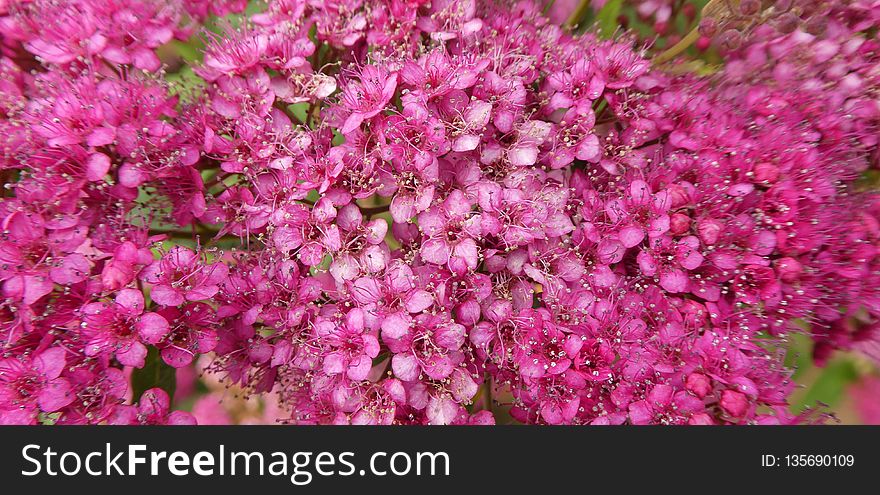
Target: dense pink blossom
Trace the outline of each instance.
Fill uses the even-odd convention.
[[[165,389],[140,387],[143,370],[185,374],[197,366],[210,379],[270,404],[262,420],[307,424],[494,424],[497,417],[538,424],[789,424],[810,420],[789,410],[794,385],[783,356],[789,333],[802,332],[814,339],[814,360],[822,365],[840,349],[880,359],[880,200],[867,184],[879,166],[877,1],[796,2],[796,8],[766,8],[759,2],[739,2],[740,13],[702,21],[700,50],[714,42],[720,63],[697,74],[686,63],[651,64],[648,47],[628,32],[614,36],[558,26],[573,3],[556,1],[545,18],[543,2],[474,0],[332,1],[272,0],[243,13],[248,1],[38,0],[0,6],[0,172],[4,185],[0,199],[0,423],[225,424],[238,419],[215,391],[197,401],[192,414],[179,411]],[[666,34],[679,2],[637,1],[637,13]],[[175,54],[175,47],[197,34],[198,63]]]

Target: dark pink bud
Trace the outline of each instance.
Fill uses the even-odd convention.
[[[718,240],[720,232],[722,229],[722,224],[718,221],[709,219],[700,221],[697,228],[698,234],[703,243],[707,245],[714,245]]]
[[[827,363],[829,359],[836,349],[835,346],[828,342],[816,342],[813,352],[813,360],[816,366],[820,367],[824,367]]]
[[[671,204],[672,208],[679,208],[690,203],[690,196],[685,188],[677,184],[673,184],[666,188],[671,200]]]
[[[682,7],[681,11],[684,16],[690,21],[694,19],[696,15],[696,8],[692,3],[687,3]]]
[[[685,214],[681,213],[676,213],[671,216],[670,221],[670,232],[676,235],[680,235],[688,232],[690,228],[691,220],[689,216]]]
[[[480,314],[480,305],[474,300],[469,300],[464,302],[456,308],[456,315],[460,323],[470,326],[474,324],[479,320]]]
[[[740,392],[732,390],[725,390],[722,394],[720,402],[721,408],[729,415],[736,418],[743,417],[747,412],[749,404],[746,395]]]
[[[695,44],[696,48],[701,51],[705,51],[707,49],[711,46],[711,38],[704,36],[700,36]]]
[[[779,176],[779,170],[777,166],[773,164],[765,162],[763,162],[756,165],[753,170],[754,178],[755,181],[761,183],[775,183]]]
[[[691,373],[686,379],[686,389],[699,398],[703,398],[711,392],[712,386],[710,378],[701,373]]]
[[[668,23],[664,22],[656,22],[653,27],[655,32],[661,35],[665,34],[668,29]]]
[[[785,257],[778,260],[776,264],[776,268],[781,280],[787,283],[792,283],[799,279],[803,271],[803,268],[800,262],[793,258],[789,257]]]

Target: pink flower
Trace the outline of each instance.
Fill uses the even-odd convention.
[[[518,338],[518,347],[515,360],[520,372],[525,376],[531,378],[540,378],[546,375],[557,375],[563,373],[569,369],[583,345],[582,339],[578,335],[564,333],[560,327],[546,320],[548,314],[541,312],[534,312],[530,320],[534,326],[526,329],[524,334]]]
[[[879,165],[877,9],[863,2],[827,2],[819,8],[760,10],[757,1],[740,2],[740,14],[701,21],[697,50],[716,44],[719,60],[712,78],[694,74],[687,60],[652,65],[655,48],[635,30],[610,40],[590,30],[576,34],[544,18],[566,19],[557,3],[468,0],[270,0],[257,12],[246,12],[247,1],[37,0],[0,5],[4,52],[0,53],[0,285],[0,420],[13,423],[134,424],[193,423],[157,388],[130,403],[128,372],[145,364],[148,347],[183,375],[197,362],[210,387],[237,386],[270,407],[249,420],[199,401],[195,413],[210,422],[273,421],[312,424],[492,424],[497,416],[535,424],[782,424],[822,421],[821,411],[792,416],[788,400],[796,386],[784,362],[782,335],[800,331],[814,340],[813,359],[822,364],[839,348],[880,360],[880,197],[863,178]],[[639,0],[635,11],[672,44],[670,1]],[[208,34],[207,19],[245,12],[222,35]],[[206,39],[193,54],[171,40]],[[695,21],[691,4],[679,12]]]
[[[81,233],[75,228],[58,229],[48,232],[44,228],[45,223],[39,217],[20,212],[14,212],[4,218],[2,223],[5,233],[4,239],[0,239],[0,280],[4,281],[2,290],[6,296],[21,300],[26,304],[32,304],[52,291],[53,284],[69,285],[83,280],[91,267],[86,257],[79,253],[74,252],[83,240]]]
[[[124,425],[196,425],[197,423],[194,417],[189,413],[181,411],[169,411],[170,401],[168,394],[160,388],[152,388],[145,391],[138,402],[137,406],[120,406],[109,420],[109,424]]]
[[[394,354],[391,365],[395,376],[405,381],[416,381],[422,373],[435,380],[441,380],[449,376],[464,357],[459,350],[465,341],[466,331],[463,326],[450,322],[448,316],[423,314],[414,317],[413,326],[409,328],[383,326],[382,339]]]
[[[619,239],[627,249],[641,243],[647,235],[651,239],[655,239],[668,231],[670,226],[670,219],[668,214],[671,204],[671,199],[668,193],[664,191],[653,194],[649,185],[643,181],[636,180],[630,184],[623,199],[613,199],[606,204],[606,212],[611,220],[619,224]]]
[[[394,94],[397,86],[397,74],[388,72],[377,66],[370,65],[363,67],[358,74],[343,85],[341,98],[345,109],[351,111],[340,128],[340,132],[347,134],[360,126],[362,122],[375,116],[383,110]]]
[[[355,204],[349,204],[340,209],[337,219],[341,231],[342,241],[342,248],[335,253],[329,271],[337,281],[351,280],[362,274],[380,272],[386,267],[390,260],[390,253],[385,246],[384,242],[388,229],[388,223],[381,219],[376,219],[365,222],[360,210]]]
[[[174,307],[161,308],[157,313],[168,322],[168,331],[159,342],[154,343],[160,350],[161,358],[168,364],[176,368],[180,368],[190,364],[196,356],[210,352],[217,346],[218,338],[215,328],[217,323],[214,311],[208,304],[198,303],[187,303],[180,308]]]
[[[689,287],[689,277],[687,271],[697,269],[702,263],[704,258],[699,251],[699,242],[696,237],[690,236],[674,241],[667,235],[653,241],[651,248],[640,251],[637,258],[642,274],[648,277],[658,277],[662,288],[672,293],[686,292]]]
[[[380,347],[377,337],[365,330],[363,311],[355,307],[345,315],[343,322],[337,323],[327,320],[323,320],[315,324],[315,332],[319,340],[331,350],[323,357],[323,371],[329,375],[345,374],[349,379],[357,381],[365,379],[373,366],[373,360],[379,353]]]
[[[479,255],[477,243],[474,238],[480,235],[480,216],[470,215],[472,206],[462,191],[454,191],[445,200],[441,206],[422,212],[419,216],[419,226],[423,234],[421,252],[422,260],[439,265],[447,265],[452,272],[460,274],[477,267]]]
[[[226,265],[221,262],[210,264],[204,263],[195,252],[183,247],[176,246],[163,255],[161,259],[154,262],[142,270],[140,277],[144,281],[153,285],[150,295],[152,300],[159,304],[169,306],[178,306],[187,301],[198,301],[208,299],[218,292],[218,283],[229,273]]]
[[[60,347],[52,347],[26,359],[11,357],[0,360],[0,424],[35,424],[39,412],[51,413],[65,407],[77,398],[68,380],[61,376],[65,366],[65,350]]]
[[[98,302],[85,304],[81,310],[83,316],[82,333],[86,339],[85,352],[87,356],[100,356],[115,357],[125,366],[143,367],[147,351],[145,344],[156,344],[169,333],[169,325],[167,320],[156,312],[145,312],[144,296],[140,291],[132,289],[123,289],[117,293],[113,302]]]
[[[675,391],[674,387],[667,385],[656,385],[648,393],[645,399],[629,404],[629,417],[633,424],[650,424],[654,423],[669,424],[686,424],[689,419],[704,408],[703,403],[684,391]]]

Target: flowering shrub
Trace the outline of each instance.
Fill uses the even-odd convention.
[[[720,49],[723,62],[710,76],[685,70],[687,63],[652,64],[641,42],[628,34],[609,39],[591,31],[577,35],[544,17],[544,4],[482,0],[274,0],[249,7],[243,0],[15,0],[1,4],[0,123],[3,196],[0,205],[0,423],[190,424],[194,416],[170,409],[174,371],[202,358],[214,380],[271,398],[286,421],[302,424],[492,424],[498,419],[547,424],[784,424],[822,419],[813,413],[791,414],[787,401],[795,386],[783,361],[788,333],[807,332],[816,342],[814,359],[821,364],[836,349],[858,350],[880,360],[880,198],[865,184],[878,165],[880,1],[825,1],[821,9],[752,5],[700,22],[704,38],[734,30]],[[665,23],[670,2],[651,0],[638,11]],[[191,59],[179,59],[167,48],[191,38],[201,51]]]

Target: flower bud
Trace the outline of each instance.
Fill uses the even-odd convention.
[[[788,34],[796,30],[800,22],[799,18],[795,15],[791,13],[784,13],[777,18],[775,24],[775,28],[782,34]]]
[[[759,183],[775,183],[779,176],[779,170],[777,166],[773,164],[765,162],[756,164],[753,171],[755,181]]]
[[[680,235],[686,233],[690,228],[691,219],[688,215],[681,213],[676,213],[671,216],[670,221],[670,232],[675,235]]]
[[[792,283],[799,279],[803,271],[803,267],[800,262],[793,258],[789,257],[785,257],[776,261],[776,269],[782,282]]]
[[[746,395],[740,392],[732,390],[725,390],[722,394],[720,402],[720,405],[726,414],[735,418],[739,418],[744,416],[748,410],[749,403]]]
[[[712,38],[717,32],[718,25],[716,20],[710,17],[706,17],[701,20],[698,29],[700,34],[708,38]]]
[[[740,12],[746,16],[750,16],[756,14],[760,10],[761,4],[761,0],[741,0],[740,5]]]
[[[788,11],[792,5],[792,0],[776,0],[774,3],[774,10],[780,13]]]
[[[667,22],[656,22],[653,27],[654,30],[657,34],[662,35],[666,34],[667,31],[669,26]]]
[[[742,43],[742,35],[737,29],[728,29],[720,35],[717,42],[721,49],[728,51],[732,51],[738,49]]]
[[[707,49],[711,46],[711,38],[704,36],[700,36],[695,44],[696,48],[701,51],[705,51]]]
[[[686,379],[686,389],[699,398],[703,398],[711,392],[712,386],[710,378],[701,373],[691,373]]]
[[[722,226],[718,221],[709,219],[700,221],[697,228],[698,234],[702,242],[707,245],[713,245],[717,243]]]
[[[687,20],[692,21],[696,16],[696,8],[692,3],[687,3],[683,5],[681,11]]]

